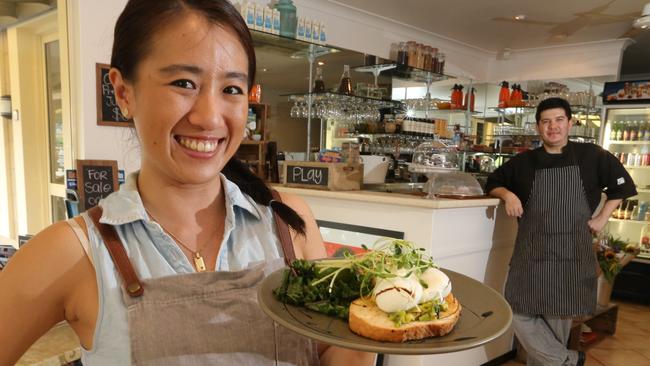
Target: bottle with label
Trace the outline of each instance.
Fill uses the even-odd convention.
[[[319,42],[320,32],[321,23],[318,21],[314,20],[312,24],[312,42],[317,43]]]
[[[499,93],[498,106],[500,108],[505,108],[508,106],[509,98],[510,100],[509,84],[507,81],[503,81],[500,85],[501,85],[501,88]]]
[[[263,6],[259,4],[255,4],[255,24],[254,29],[263,31],[264,29],[264,8]]]
[[[616,135],[615,140],[619,141],[623,141],[623,135],[625,127],[625,125],[623,121],[619,121],[617,122],[618,126],[618,127]]]
[[[444,74],[445,60],[445,54],[439,52],[437,57],[438,59],[437,67],[437,71],[435,71],[439,74]]]
[[[650,251],[650,224],[645,224],[642,229],[639,242],[641,247],[641,252],[646,252]]]
[[[296,36],[297,19],[296,14],[296,8],[292,1],[293,0],[279,0],[274,7],[276,9],[280,12],[280,35],[287,37],[295,38]]]
[[[353,95],[352,87],[352,83],[350,77],[350,69],[349,65],[344,65],[344,69],[343,73],[341,77],[340,83],[338,91],[340,93],[349,95]]]
[[[315,77],[313,92],[317,93],[321,92],[325,92],[325,87],[323,79],[322,71],[322,67],[317,67],[316,70],[316,79]]]
[[[622,137],[622,141],[629,141],[630,139],[631,126],[629,122],[627,120],[624,124],[623,132]]]
[[[249,28],[254,29],[255,27],[255,4],[249,1],[246,5],[246,18],[245,16],[246,23]]]
[[[396,60],[398,65],[408,65],[408,48],[405,42],[400,42],[398,47],[397,60]]]
[[[280,12],[276,9],[272,9],[272,20],[273,28],[272,33],[275,34],[280,34]]]
[[[268,33],[272,33],[273,31],[273,10],[267,6],[265,6],[264,9],[264,31]]]
[[[638,134],[639,126],[637,121],[633,121],[631,125],[630,134],[630,141],[637,141],[638,139]]]
[[[311,41],[312,37],[312,28],[313,24],[312,20],[308,19],[306,19],[305,22],[305,40],[310,41]]]
[[[463,109],[467,110],[468,106],[470,111],[474,111],[475,103],[475,88],[471,88],[465,95],[465,97],[463,105]]]
[[[618,130],[618,124],[615,122],[607,121],[607,123],[610,127],[610,140],[612,140],[612,141],[616,139],[616,134]]]
[[[305,30],[306,32],[305,25],[305,19],[301,17],[298,19],[297,26],[297,34],[296,38],[302,40],[306,39],[305,38]]]
[[[326,28],[325,23],[321,22],[320,30],[319,43],[324,45],[327,43]]]

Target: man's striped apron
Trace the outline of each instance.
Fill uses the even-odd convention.
[[[596,301],[596,258],[592,248],[592,236],[587,223],[591,216],[578,165],[573,165],[568,167],[537,170],[529,198],[518,226],[518,233],[505,291],[505,295],[515,313],[535,315],[571,316],[591,314],[595,311]]]

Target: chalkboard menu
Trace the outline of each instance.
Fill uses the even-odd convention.
[[[302,184],[307,185],[328,186],[328,179],[329,171],[328,167],[303,166],[297,165],[292,165],[287,167],[286,182],[292,184]]]
[[[97,111],[97,124],[101,125],[127,127],[133,126],[132,121],[123,116],[117,103],[114,90],[109,78],[110,65],[104,64],[96,64],[96,77]]]
[[[87,210],[97,205],[100,200],[118,189],[118,175],[117,162],[113,160],[76,160],[77,170],[78,191],[80,204],[80,210]]]

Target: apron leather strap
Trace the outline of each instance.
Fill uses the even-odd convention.
[[[129,296],[134,297],[138,297],[143,295],[144,289],[138,277],[114,228],[110,225],[100,223],[100,219],[102,214],[102,207],[96,206],[86,211],[98,230],[119,273],[125,284],[125,288]]]
[[[284,254],[284,260],[286,265],[290,265],[292,261],[296,259],[296,257],[290,232],[288,226],[284,220],[279,216],[275,210],[272,210],[275,221],[278,234],[282,247]],[[280,195],[275,189],[270,189],[274,200],[278,202],[282,202]]]

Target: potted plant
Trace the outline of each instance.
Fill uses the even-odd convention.
[[[609,303],[614,282],[616,277],[621,270],[626,265],[639,253],[640,249],[638,245],[629,243],[619,238],[610,235],[606,235],[598,241],[597,256],[600,272],[598,280],[598,306],[607,306]]]

